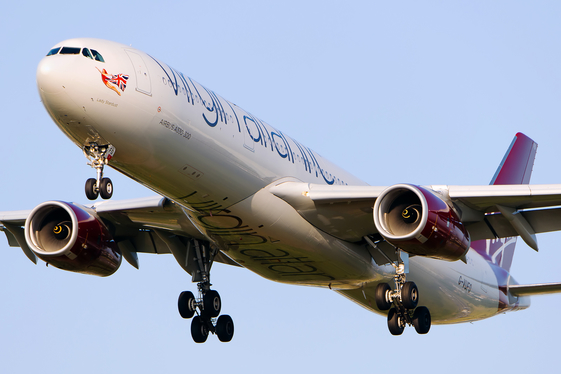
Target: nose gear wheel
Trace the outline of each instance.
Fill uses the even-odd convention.
[[[103,172],[104,166],[108,164],[110,159],[112,158],[115,152],[115,147],[109,144],[107,145],[100,145],[94,142],[92,142],[83,147],[84,154],[89,161],[88,165],[97,170],[96,171],[97,177],[88,179],[85,185],[85,191],[86,195],[89,200],[95,200],[100,196],[104,199],[111,199],[113,192],[113,184],[111,180],[103,177]]]

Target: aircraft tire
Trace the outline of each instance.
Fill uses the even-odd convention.
[[[85,191],[86,197],[90,200],[95,200],[97,199],[99,195],[99,191],[96,190],[96,185],[97,181],[93,178],[90,178],[86,180],[85,187]]]
[[[204,314],[212,318],[216,317],[220,314],[221,308],[221,300],[220,296],[218,292],[214,290],[210,290],[204,294],[203,298]]]
[[[196,309],[194,302],[196,301],[194,296],[192,292],[188,291],[183,291],[180,295],[178,299],[178,309],[181,317],[187,319],[192,318],[195,313]]]
[[[413,324],[417,333],[420,334],[425,334],[429,332],[431,325],[431,316],[429,311],[427,307],[421,306],[414,311],[413,317]]]
[[[407,309],[411,309],[412,310],[416,308],[418,303],[419,298],[419,294],[418,289],[414,282],[405,282],[401,291],[402,298],[402,302],[403,306]]]
[[[392,305],[391,301],[388,301],[388,293],[392,291],[388,283],[381,283],[377,285],[376,289],[375,298],[376,306],[381,310],[388,310],[390,309]]]
[[[99,189],[99,193],[103,200],[104,199],[109,199],[112,197],[113,191],[113,185],[111,179],[107,178],[102,178],[101,183],[101,185]]]
[[[391,334],[394,335],[400,335],[403,333],[405,326],[402,322],[402,317],[400,317],[398,312],[397,312],[396,308],[391,308],[389,311],[387,319],[388,324],[388,328]]]
[[[195,316],[192,321],[191,328],[191,333],[193,340],[197,343],[203,343],[208,339],[209,330],[206,322],[199,316]]]
[[[216,334],[221,342],[229,342],[233,338],[234,332],[234,324],[232,318],[228,315],[223,315],[218,318],[216,325]]]

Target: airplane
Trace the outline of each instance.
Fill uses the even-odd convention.
[[[538,144],[524,134],[516,134],[489,186],[418,185],[403,183],[390,186],[370,186],[302,144],[152,56],[130,46],[93,38],[74,38],[57,43],[40,62],[37,69],[37,84],[43,105],[59,129],[82,150],[96,174],[85,182],[85,196],[93,203],[86,205],[61,201],[47,201],[30,210],[0,212],[0,227],[12,247],[19,247],[32,262],[42,261],[61,270],[106,277],[117,271],[123,258],[138,270],[140,253],[171,254],[197,285],[197,292],[185,291],[178,296],[179,316],[191,320],[192,340],[203,344],[211,333],[226,343],[234,336],[234,320],[222,312],[221,297],[209,281],[213,262],[243,267],[269,280],[289,284],[329,288],[374,313],[386,316],[390,334],[401,335],[406,326],[413,326],[418,334],[428,334],[432,324],[450,324],[474,321],[529,307],[531,295],[561,292],[561,283],[519,285],[509,273],[518,236],[535,251],[539,250],[536,234],[561,230],[561,184],[529,185]],[[157,193],[154,197],[116,201],[110,200],[115,186],[104,174],[105,165],[120,172]]]

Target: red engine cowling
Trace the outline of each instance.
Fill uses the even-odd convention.
[[[381,193],[375,203],[373,212],[375,225],[382,237],[395,246],[411,254],[424,256],[451,261],[458,260],[466,253],[470,246],[469,234],[460,220],[457,214],[445,201],[429,190],[418,186],[403,184],[399,184],[390,187]]]
[[[73,204],[57,201],[50,201],[38,205],[30,214],[25,224],[25,238],[28,246],[37,256],[49,264],[63,270],[100,276],[107,276],[112,274],[119,268],[122,256],[117,246],[104,224],[86,210]]]

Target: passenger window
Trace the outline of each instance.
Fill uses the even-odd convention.
[[[82,55],[88,58],[93,59],[92,54],[91,54],[89,49],[87,48],[83,48],[82,51]]]
[[[70,47],[62,47],[61,51],[60,49],[60,54],[73,54],[75,55],[80,53],[81,49],[82,48]]]
[[[105,62],[103,58],[96,50],[92,49],[91,48],[91,52],[93,56],[96,61]]]
[[[56,55],[59,51],[62,48],[60,47],[59,47],[51,49],[48,53],[47,56]]]

